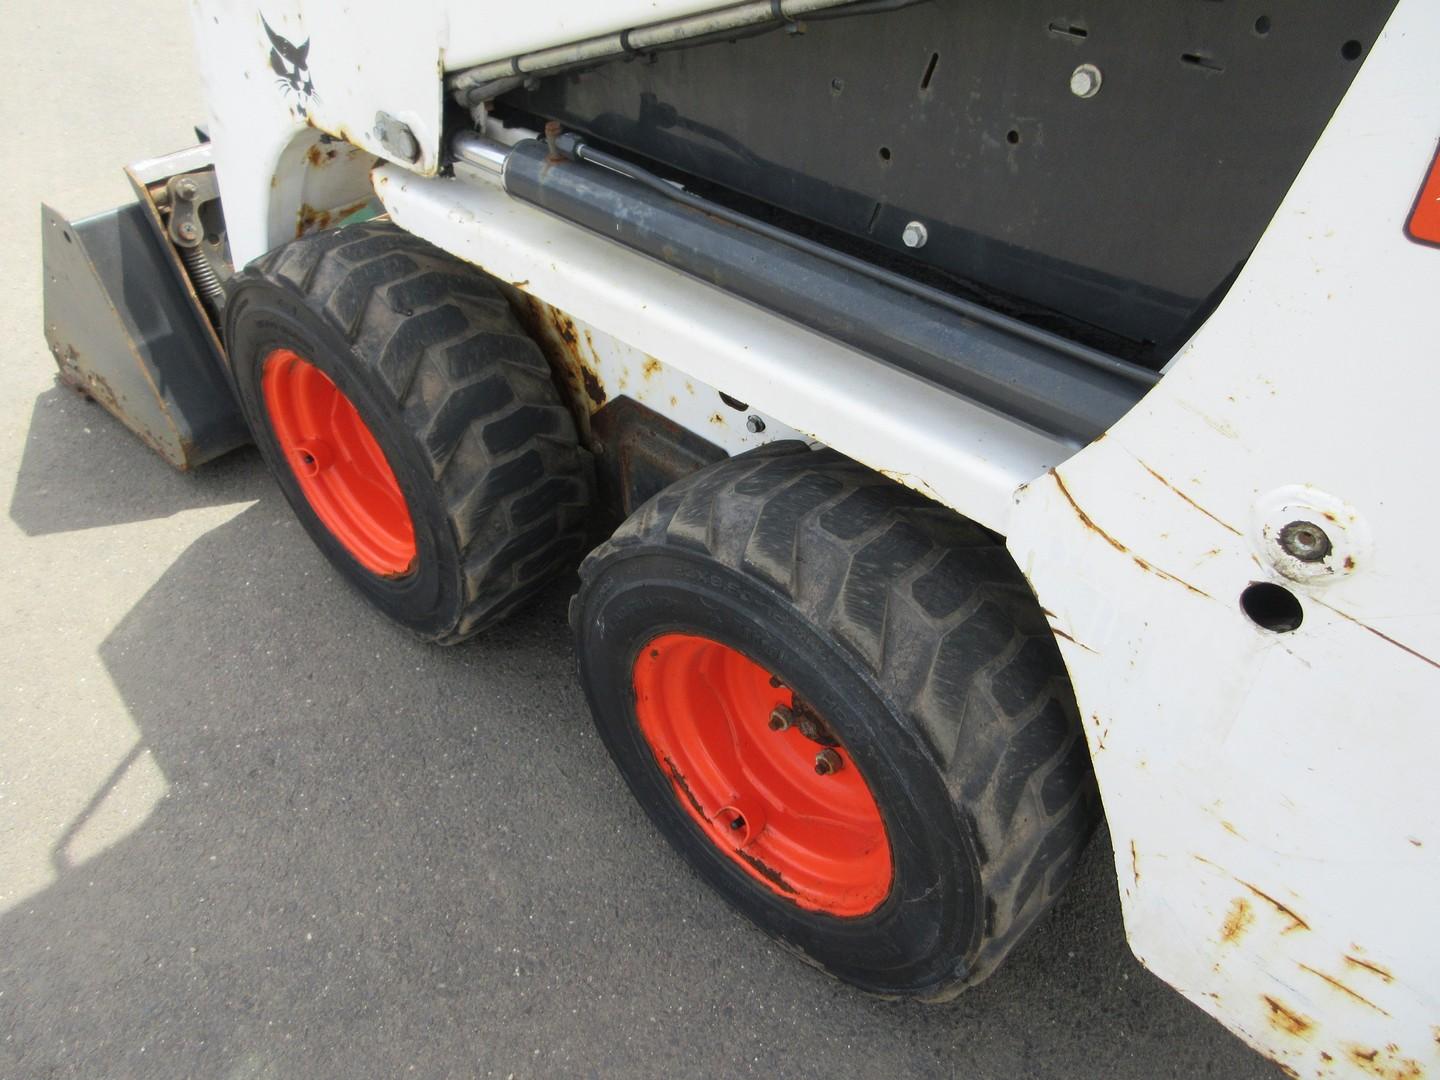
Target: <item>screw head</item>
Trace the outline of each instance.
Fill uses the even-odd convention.
[[[911,221],[904,226],[901,238],[903,243],[909,248],[916,249],[923,247],[928,240],[928,231],[925,225],[919,221]]]
[[[1076,96],[1082,98],[1091,98],[1100,90],[1103,80],[1102,73],[1097,66],[1088,63],[1077,66],[1072,73],[1069,84],[1072,93]]]
[[[198,237],[198,229],[194,222],[187,221],[180,223],[177,230],[181,237],[188,239],[194,239]]]
[[[824,776],[833,774],[841,769],[843,765],[843,760],[835,749],[826,747],[816,755],[814,768],[817,774]]]
[[[1332,541],[1321,527],[1312,522],[1304,520],[1297,520],[1289,523],[1282,528],[1279,535],[1279,544],[1286,553],[1303,562],[1312,563],[1321,561],[1333,551]]]
[[[764,420],[757,415],[753,415],[747,416],[746,425],[747,430],[752,433],[760,433],[766,430],[766,426]]]

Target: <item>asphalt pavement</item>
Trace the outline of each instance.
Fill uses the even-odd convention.
[[[0,1078],[105,1077],[287,1078],[621,1076],[1270,1078],[1275,1070],[1139,966],[1126,946],[1107,835],[1096,836],[1066,897],[989,982],[943,1008],[881,1002],[840,985],[783,953],[711,895],[662,843],[628,795],[589,724],[563,616],[573,581],[558,581],[531,610],[465,647],[429,648],[383,622],[335,576],[296,523],[253,450],[240,451],[188,477],[173,472],[98,407],[59,387],[41,334],[39,202],[76,216],[128,198],[122,164],[185,146],[204,112],[185,5],[10,2],[0,45],[6,139],[0,222],[11,282],[0,294],[0,472],[12,482],[0,543]]]

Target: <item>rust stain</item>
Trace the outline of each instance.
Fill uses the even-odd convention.
[[[317,209],[303,202],[297,213],[296,238],[327,229],[364,208],[371,201],[368,196],[346,206],[329,209]]]
[[[1374,635],[1434,668],[1440,669],[1440,663],[1429,657],[1387,635],[1371,626],[1317,598],[1313,597],[1314,602],[1362,628]]]
[[[517,288],[521,288],[529,284],[529,279],[522,279],[520,280],[510,282],[511,286]]]
[[[1222,819],[1221,818],[1220,823],[1225,830],[1238,838],[1243,838],[1237,828],[1229,821]]]
[[[1051,474],[1054,478],[1058,488],[1077,516],[1085,526],[1095,532],[1119,552],[1129,554],[1129,549],[1123,544],[1099,527],[1078,504],[1068,490],[1058,469],[1052,469]]]
[[[1354,571],[1356,564],[1353,555],[1346,555],[1343,561],[1343,568],[1348,571]]]
[[[1070,642],[1080,648],[1095,655],[1100,655],[1097,651],[1081,642],[1068,633],[1058,628],[1052,626],[1051,629],[1053,634]]]
[[[1156,479],[1180,498],[1197,510],[1237,536],[1244,536],[1242,532],[1207,509],[1171,483],[1165,477],[1142,460],[1136,458],[1140,465]]]
[[[1301,963],[1296,963],[1300,969],[1322,980],[1338,991],[1376,1011],[1388,1017],[1392,1015],[1385,1010],[1333,977],[1308,965]]]
[[[1236,881],[1255,895],[1275,908],[1277,912],[1291,920],[1291,925],[1281,932],[1288,933],[1298,929],[1311,930],[1309,924],[1288,906],[1243,879],[1235,878]]]
[[[704,819],[705,813],[689,786],[685,778],[680,772],[672,759],[667,756],[664,760],[673,782],[677,789],[681,791],[687,800],[698,814]]]
[[[1383,1051],[1354,1044],[1345,1044],[1344,1049],[1346,1055],[1354,1065],[1374,1076],[1387,1080],[1422,1080],[1423,1068],[1415,1059],[1399,1057],[1398,1047],[1390,1044]]]
[[[1130,842],[1130,848],[1132,867],[1132,875],[1135,886],[1138,886],[1141,876],[1138,865],[1138,848],[1133,838]]]
[[[1295,1036],[1305,1036],[1314,1028],[1314,1021],[1290,1009],[1269,995],[1261,995],[1269,1013],[1268,1018],[1271,1026],[1282,1032]]]
[[[581,366],[580,373],[586,394],[597,408],[605,403],[606,397],[604,389],[595,373],[587,366]]]
[[[785,891],[793,893],[796,891],[792,885],[784,880],[780,873],[757,858],[745,851],[737,850],[736,854],[747,862],[763,877]]]
[[[1171,581],[1180,585],[1189,591],[1204,598],[1213,600],[1214,598],[1199,588],[1172,574],[1155,566],[1139,556],[1132,555],[1133,561],[1143,569],[1155,574],[1163,579]]]
[[[1347,954],[1342,958],[1347,965],[1365,970],[1377,976],[1387,983],[1394,982],[1393,974],[1381,966],[1369,961]]]
[[[1221,943],[1229,944],[1237,942],[1253,923],[1255,917],[1250,903],[1243,897],[1237,897],[1232,903],[1221,929]]]
[[[339,154],[339,150],[333,146],[327,146],[318,142],[311,145],[306,154],[306,158],[310,165],[316,167],[323,167],[336,159]]]
[[[655,357],[647,356],[643,364],[643,378],[648,380],[662,371],[662,365]]]
[[[1129,548],[1097,525],[1093,519],[1080,507],[1068,490],[1058,469],[1052,469],[1051,474],[1054,478],[1059,490],[1083,524],[1102,538],[1117,551],[1129,555],[1139,567],[1160,577],[1178,584],[1195,594],[1208,599],[1214,599],[1209,594],[1178,577],[1155,566],[1141,557],[1130,552]]]
[[[725,423],[725,418],[717,412],[718,413],[713,413],[709,419],[710,423],[723,426]]]

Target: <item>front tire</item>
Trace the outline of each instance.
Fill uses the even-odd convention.
[[[581,678],[601,736],[632,790],[660,830],[706,881],[759,926],[828,972],[874,993],[944,1000],[984,978],[1059,895],[1097,818],[1097,799],[1072,699],[1049,629],[1007,552],[980,528],[833,452],[773,444],[700,471],[647,503],[582,564],[582,587],[572,606]],[[802,782],[790,759],[797,744],[807,756],[832,748],[838,770],[800,791],[781,782],[782,773]],[[792,810],[802,819],[835,822],[833,858],[820,867],[794,828]],[[871,797],[883,827],[880,841],[870,835],[862,803],[832,784],[848,772]],[[792,708],[813,720],[804,737],[769,711]],[[875,851],[884,850],[884,872],[874,869]],[[766,839],[776,819],[789,831]],[[666,660],[677,645],[694,656]],[[747,662],[772,679],[746,675]]]
[[[489,278],[390,223],[350,226],[297,240],[272,252],[237,277],[225,310],[227,351],[239,402],[262,453],[303,525],[339,572],[382,612],[427,640],[453,644],[491,625],[521,605],[584,550],[589,488],[572,418],[560,400],[544,359]]]

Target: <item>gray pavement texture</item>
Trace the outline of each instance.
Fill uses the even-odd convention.
[[[472,644],[447,651],[424,646],[380,620],[333,574],[301,532],[253,451],[241,451],[189,477],[173,473],[97,407],[56,386],[41,334],[38,204],[43,197],[75,216],[127,198],[121,164],[183,146],[203,111],[184,5],[10,2],[0,48],[7,152],[0,227],[12,272],[0,298],[0,468],[14,480],[0,537],[0,1077],[779,1076],[1272,1077],[1273,1069],[1139,966],[1125,945],[1107,836],[1097,836],[1068,895],[992,980],[946,1008],[879,1002],[840,985],[786,955],[707,892],[647,826],[594,736],[576,680],[564,612],[572,581],[558,582],[531,610]]]

